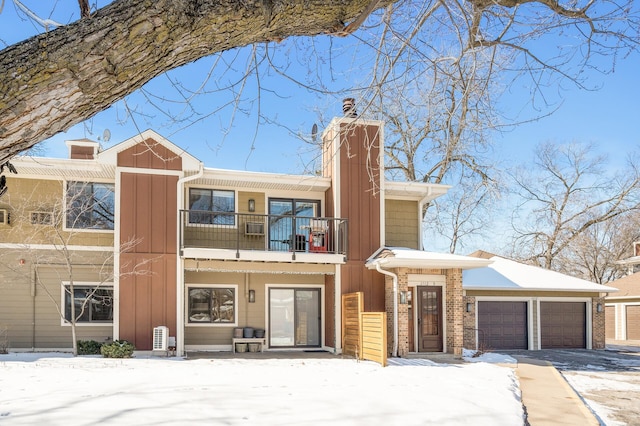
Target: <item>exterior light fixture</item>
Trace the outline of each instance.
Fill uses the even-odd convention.
[[[596,309],[597,313],[602,313],[603,309],[603,307],[602,303],[597,303]]]
[[[249,199],[248,202],[248,211],[251,212],[255,212],[255,199]]]
[[[467,303],[466,306],[466,312],[472,312],[473,307],[473,303]]]
[[[399,303],[402,304],[407,304],[407,291],[400,291],[400,299]]]
[[[248,299],[249,303],[255,303],[255,290],[251,289],[250,291],[249,289]]]

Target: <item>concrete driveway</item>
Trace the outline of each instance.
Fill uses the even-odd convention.
[[[548,361],[558,370],[572,387],[583,399],[602,424],[610,426],[640,424],[640,346],[607,345],[607,350],[551,350],[529,351],[509,351],[509,355],[515,355]]]

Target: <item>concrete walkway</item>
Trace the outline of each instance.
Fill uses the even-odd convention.
[[[566,425],[597,426],[601,424],[582,400],[550,362],[517,356],[518,364],[515,369],[519,378],[523,404],[526,408],[528,424],[532,426],[549,425]]]

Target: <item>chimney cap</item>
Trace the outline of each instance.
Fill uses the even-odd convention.
[[[346,98],[344,99],[343,100],[343,112],[346,118],[347,117],[352,118],[356,118],[357,114],[355,106],[355,99],[353,98]]]

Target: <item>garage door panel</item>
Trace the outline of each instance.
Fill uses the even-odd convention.
[[[508,302],[480,301],[478,304],[478,326],[479,344],[488,346],[491,349],[528,349],[527,320],[527,302]]]
[[[583,302],[540,302],[541,343],[542,349],[555,348],[586,348],[586,304]]]
[[[615,306],[605,306],[605,334],[607,339],[615,339],[615,330],[616,326],[615,321]]]
[[[640,340],[640,305],[627,305],[626,308],[626,318],[627,340]]]

